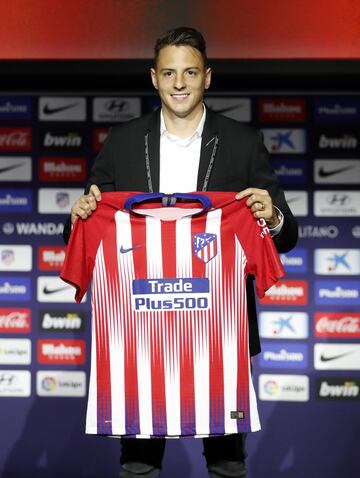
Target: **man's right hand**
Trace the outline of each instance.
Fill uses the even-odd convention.
[[[101,200],[101,193],[97,185],[93,184],[90,188],[89,193],[81,196],[74,204],[71,209],[71,223],[74,224],[79,217],[84,220],[88,218],[96,209],[97,205],[97,202]]]

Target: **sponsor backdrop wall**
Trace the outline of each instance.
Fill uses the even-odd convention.
[[[360,94],[275,94],[235,92],[231,95],[209,96],[207,102],[211,108],[261,129],[275,170],[284,187],[288,201],[300,224],[300,239],[296,249],[280,256],[288,275],[269,291],[259,306],[259,323],[263,351],[254,361],[254,381],[258,396],[263,430],[248,437],[250,478],[358,477],[360,472],[358,453],[360,380],[360,132]],[[133,118],[158,106],[158,99],[148,92],[137,96],[124,96],[120,93],[85,95],[71,94],[0,95],[0,378],[0,476],[63,477],[116,477],[118,472],[119,440],[84,436],[84,430],[88,376],[90,332],[89,298],[77,306],[73,300],[74,290],[57,278],[66,252],[60,235],[70,206],[81,193],[92,163],[112,124]],[[200,478],[207,476],[199,439],[169,441],[164,464],[164,476]]]

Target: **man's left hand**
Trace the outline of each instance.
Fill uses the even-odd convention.
[[[267,190],[255,188],[248,188],[236,194],[235,198],[239,200],[245,197],[248,197],[246,204],[250,209],[254,217],[258,219],[263,218],[266,220],[267,224],[270,229],[275,227],[280,223],[276,210],[273,205],[272,200]]]

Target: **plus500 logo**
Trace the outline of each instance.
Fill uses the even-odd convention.
[[[210,295],[209,280],[205,278],[203,279],[194,279],[190,278],[182,279],[170,279],[134,280],[132,289],[133,309],[140,312],[154,310],[179,310],[183,309],[200,310],[208,309],[210,306]]]

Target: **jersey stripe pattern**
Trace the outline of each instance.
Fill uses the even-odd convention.
[[[270,236],[261,236],[262,231],[244,203],[229,202],[230,193],[226,193],[227,205],[187,216],[184,208],[180,218],[163,220],[154,209],[144,216],[141,208],[134,213],[122,208],[112,208],[104,220],[79,222],[84,230],[79,235],[73,231],[61,277],[78,287],[85,287],[92,273],[92,339],[91,370],[86,433],[143,437],[210,436],[260,430],[260,425],[250,368],[246,295],[246,278],[248,273],[265,273],[271,286],[281,274],[282,269]],[[78,260],[80,252],[80,262],[91,263],[89,277],[81,280],[71,267],[71,255]],[[101,221],[100,241],[91,250],[90,257],[84,242],[97,227]],[[258,259],[247,253],[234,225],[240,222],[245,240],[252,243],[250,250],[259,249]],[[261,268],[267,259],[271,267]],[[125,193],[105,193],[114,196]]]

